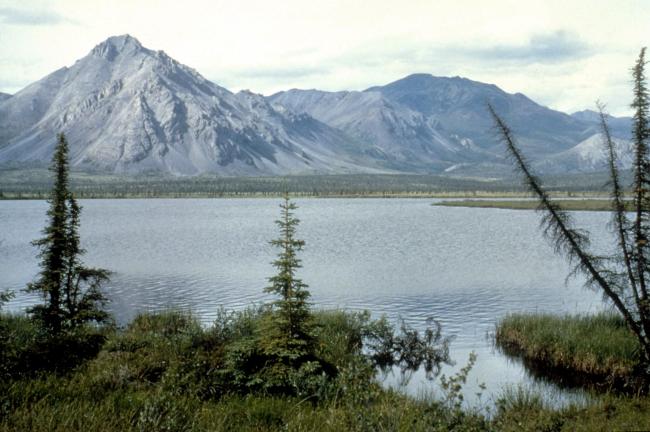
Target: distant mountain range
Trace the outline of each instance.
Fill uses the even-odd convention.
[[[495,86],[457,77],[437,77],[418,73],[389,84],[360,91],[327,92],[316,90],[290,90],[267,97],[247,91],[233,93],[215,84],[160,51],[150,51],[129,35],[110,37],[69,68],[63,67],[13,95],[0,94],[0,166],[28,167],[47,165],[52,155],[56,132],[64,131],[70,142],[72,165],[82,169],[121,173],[162,172],[178,175],[213,173],[224,175],[271,175],[313,173],[442,173],[471,176],[494,175],[509,170],[486,108],[488,101],[509,122],[525,152],[540,172],[565,173],[598,171],[605,168],[605,156],[599,135],[598,114],[588,110],[569,115],[543,107],[521,94],[509,94]],[[629,164],[630,118],[610,118],[610,125],[624,164]]]

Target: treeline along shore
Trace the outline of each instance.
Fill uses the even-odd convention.
[[[71,171],[70,176],[70,187],[77,198],[200,198],[237,197],[280,197],[286,192],[299,197],[394,197],[453,198],[532,197],[516,178],[496,179],[480,179],[460,178],[436,175],[373,174],[281,176],[277,177],[219,177],[215,176],[175,177],[156,174],[134,176],[80,172]],[[0,169],[0,199],[47,199],[52,183],[51,177],[46,169]],[[555,196],[574,197],[592,197],[607,194],[605,186],[607,179],[604,173],[548,177],[545,182]]]

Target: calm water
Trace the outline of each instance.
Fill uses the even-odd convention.
[[[442,323],[444,333],[454,337],[451,353],[458,366],[444,370],[448,374],[464,365],[471,350],[478,354],[478,361],[469,378],[467,392],[470,397],[481,381],[487,385],[487,395],[498,394],[503,385],[532,382],[520,365],[495,352],[488,336],[499,318],[510,312],[547,311],[558,313],[592,312],[603,308],[599,295],[582,289],[582,278],[565,280],[570,270],[563,260],[555,256],[538,229],[539,216],[531,211],[434,207],[429,199],[298,199],[298,236],[307,242],[299,275],[310,287],[313,303],[320,308],[369,309],[374,315],[387,314],[392,320],[400,317],[419,328],[432,316]],[[276,236],[274,221],[279,214],[279,199],[152,200],[83,200],[81,240],[86,249],[85,264],[110,269],[115,273],[106,288],[113,312],[120,322],[126,322],[138,311],[171,308],[188,308],[208,324],[220,305],[233,310],[270,299],[263,292],[267,277],[272,276],[275,251],[267,242]],[[19,311],[38,300],[19,291],[37,274],[37,259],[29,241],[38,238],[45,223],[45,201],[0,201],[0,287],[13,289],[18,293],[7,309]],[[594,234],[597,249],[607,242],[607,213],[575,212],[576,220]],[[422,376],[416,375],[408,388],[412,391],[424,388]]]

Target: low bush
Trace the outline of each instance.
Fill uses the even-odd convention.
[[[0,318],[0,376],[6,380],[47,372],[66,373],[98,354],[106,340],[107,329],[88,326],[83,326],[70,331],[63,332],[55,336],[43,330],[35,321],[23,316],[3,314]]]

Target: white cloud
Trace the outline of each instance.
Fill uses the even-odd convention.
[[[147,47],[164,50],[173,57],[197,70],[206,77],[233,90],[245,88],[267,94],[286,88],[359,89],[389,82],[415,72],[425,72],[437,75],[458,75],[496,84],[508,91],[524,93],[543,104],[568,111],[590,108],[597,97],[607,102],[611,111],[617,114],[628,113],[629,93],[621,94],[628,80],[629,69],[640,47],[650,41],[650,11],[645,0],[624,0],[613,2],[603,0],[477,1],[469,0],[331,1],[205,0],[166,1],[154,0],[60,0],[56,2],[25,0],[18,4],[10,0],[0,0],[0,91],[13,92],[62,66],[71,64],[108,36],[130,32]]]
[[[68,19],[54,12],[23,9],[12,7],[4,7],[0,7],[0,22],[6,25],[32,26],[53,25],[61,24],[65,23],[74,24],[74,21]]]

